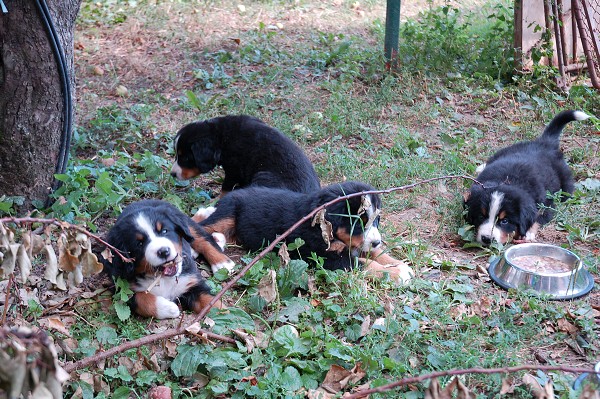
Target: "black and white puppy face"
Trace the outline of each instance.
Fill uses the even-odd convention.
[[[332,224],[334,237],[353,250],[367,252],[381,245],[381,235],[378,229],[380,217],[381,200],[379,196],[375,194],[369,194],[361,196],[353,197],[335,204],[328,208],[326,217]],[[345,191],[345,194],[360,191],[370,191],[375,189],[369,186],[353,188],[351,192]],[[340,192],[339,195],[344,195],[344,192]]]
[[[504,244],[511,240],[525,236],[534,228],[537,211],[537,206],[531,197],[524,191],[516,187],[506,186],[501,186],[492,189],[474,185],[464,201],[467,208],[467,221],[475,227],[476,241],[489,246],[493,241]]]
[[[108,234],[107,242],[123,252],[125,256],[133,259],[133,263],[121,261],[119,257],[114,257],[112,263],[109,267],[114,270],[112,274],[124,277],[131,277],[135,275],[160,274],[166,277],[177,277],[181,274],[184,257],[191,257],[190,244],[192,237],[184,220],[160,208],[144,207],[144,208],[123,214]]]
[[[180,180],[186,180],[208,172],[215,168],[218,164],[220,157],[221,151],[218,144],[218,129],[216,125],[211,119],[207,121],[195,122],[186,125],[179,130],[174,140],[175,160],[171,170],[171,175]]]

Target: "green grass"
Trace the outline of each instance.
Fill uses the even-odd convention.
[[[184,123],[227,113],[256,115],[290,136],[308,152],[323,183],[360,179],[384,190],[438,176],[474,174],[475,167],[496,149],[520,139],[533,138],[559,109],[575,108],[599,115],[598,92],[576,83],[568,93],[555,92],[551,72],[539,65],[537,74],[510,75],[511,7],[504,1],[490,1],[475,11],[425,3],[421,15],[411,15],[401,28],[400,69],[394,73],[384,72],[382,54],[384,8],[374,1],[359,5],[365,16],[360,19],[351,1],[335,5],[311,2],[252,1],[243,13],[230,1],[195,4],[184,1],[161,3],[116,0],[82,5],[77,32],[87,49],[76,54],[78,77],[78,124],[70,164],[55,203],[45,215],[82,224],[103,234],[126,204],[142,198],[162,198],[190,213],[215,197],[219,172],[214,172],[199,181],[175,182],[169,175],[174,134]],[[470,182],[452,180],[385,195],[382,228],[392,255],[409,261],[418,275],[409,287],[397,287],[390,281],[367,278],[361,270],[336,274],[297,261],[284,268],[274,254],[255,265],[227,296],[230,312],[210,312],[211,331],[234,337],[231,329],[242,329],[261,342],[263,335],[270,339],[268,345],[256,345],[249,354],[245,345],[207,344],[189,335],[132,350],[82,371],[66,387],[69,395],[80,386],[84,398],[143,397],[152,385],[169,385],[177,398],[300,398],[320,384],[333,364],[349,369],[358,364],[367,373],[361,381],[375,387],[405,377],[454,368],[507,366],[538,362],[534,351],[552,364],[591,365],[598,359],[598,330],[588,298],[565,303],[551,302],[496,288],[481,270],[499,249],[464,248],[461,195]],[[597,125],[573,122],[562,137],[565,154],[580,184],[574,198],[559,204],[554,226],[558,243],[579,253],[593,273],[599,272],[598,178],[599,174]],[[76,307],[77,317],[66,325],[77,344],[71,356],[61,351],[61,360],[75,360],[174,325],[116,313],[120,303]],[[505,375],[467,375],[463,383],[478,397],[498,397]],[[269,304],[257,295],[260,282],[271,269],[277,271],[277,299]],[[539,379],[553,377],[557,396],[574,397],[569,387],[575,375],[541,372]],[[422,399],[427,383],[401,388],[403,397]],[[571,335],[559,329],[558,319],[566,319],[578,329]],[[1,197],[0,212],[11,213],[15,199]],[[24,316],[32,324],[47,314],[31,308]],[[518,398],[532,397],[528,387],[520,384],[512,395]],[[88,72],[96,63],[111,72],[99,77]],[[208,282],[218,291],[227,278],[215,275]],[[129,88],[127,97],[113,94],[117,83]],[[137,59],[145,66],[132,74],[129,69]],[[137,52],[136,40],[153,51]],[[398,397],[397,391],[371,397]],[[140,366],[132,371],[124,357]],[[241,257],[244,264],[252,258],[251,254]],[[335,24],[327,19],[335,11]],[[569,348],[580,346],[579,355]]]

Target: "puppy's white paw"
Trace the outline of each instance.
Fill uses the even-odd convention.
[[[156,299],[156,318],[160,319],[175,318],[179,317],[180,313],[179,307],[173,302],[163,297],[157,296]]]
[[[217,272],[219,270],[224,268],[227,269],[229,274],[231,274],[235,266],[234,262],[230,260],[226,260],[228,261],[221,262],[213,265],[211,265],[211,267],[213,274]]]
[[[476,168],[476,171],[475,169],[476,174],[480,174],[485,168],[487,165],[488,164],[484,163],[480,165]]]
[[[405,285],[409,283],[415,275],[414,271],[412,268],[405,264],[399,264],[394,266],[397,270],[396,278],[398,283],[401,285]]]
[[[212,236],[215,241],[217,244],[221,249],[222,250],[224,250],[226,245],[226,238],[224,234],[217,232],[213,233],[212,232]]]
[[[206,219],[216,211],[216,208],[212,206],[208,206],[210,207],[202,208],[198,209],[198,210],[194,215],[192,218],[194,221],[198,223]]]

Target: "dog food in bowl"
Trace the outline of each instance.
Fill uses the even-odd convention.
[[[592,276],[585,268],[584,264],[576,254],[566,249],[554,245],[538,243],[527,243],[510,246],[503,255],[492,262],[488,270],[490,276],[493,281],[505,289],[525,290],[532,293],[541,295],[548,299],[564,300],[578,298],[590,292],[594,285],[594,280]]]
[[[536,273],[542,272],[551,273],[557,273],[568,272],[572,270],[573,266],[558,259],[552,257],[539,255],[521,255],[511,259],[511,262],[516,266],[524,270]]]

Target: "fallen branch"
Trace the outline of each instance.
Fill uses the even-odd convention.
[[[366,397],[371,394],[387,392],[405,385],[417,383],[434,378],[454,376],[468,374],[504,374],[522,371],[536,370],[545,371],[560,371],[580,374],[585,373],[595,373],[595,369],[590,369],[558,365],[520,365],[520,366],[497,368],[489,368],[491,369],[481,368],[457,369],[435,372],[418,376],[404,378],[395,382],[374,388],[361,390],[357,392],[344,395],[343,399],[357,399]]]

